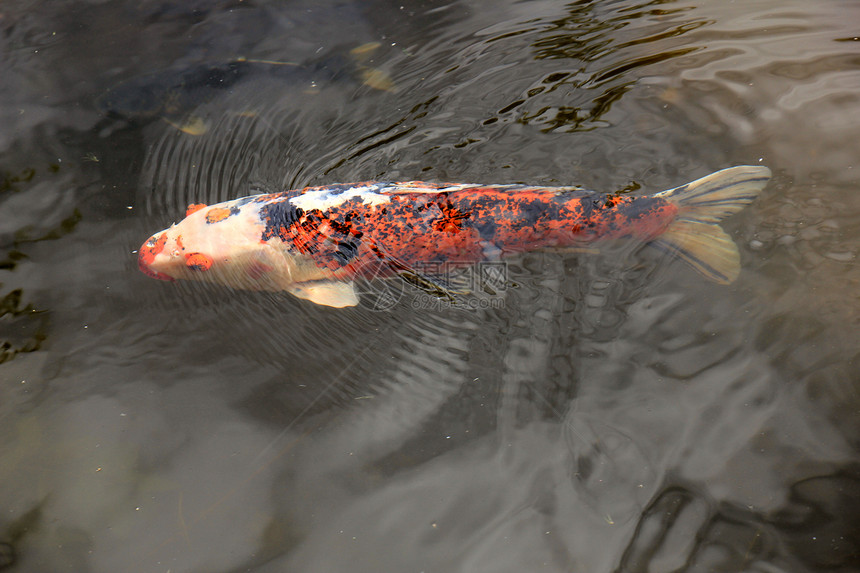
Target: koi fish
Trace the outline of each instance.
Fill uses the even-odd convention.
[[[720,171],[673,189],[646,196],[601,194],[574,187],[536,187],[516,185],[442,184],[419,182],[369,182],[341,184],[249,196],[209,206],[190,204],[184,220],[150,237],[139,250],[139,268],[150,277],[166,280],[203,280],[239,289],[287,292],[317,304],[339,308],[358,304],[354,278],[378,274],[381,267],[388,274],[439,286],[431,277],[423,277],[418,269],[431,262],[465,265],[498,260],[507,255],[549,248],[579,248],[602,240],[626,238],[637,240],[672,254],[706,277],[720,284],[731,284],[740,273],[739,252],[734,242],[718,223],[753,201],[770,179],[770,169],[760,166],[738,166]]]

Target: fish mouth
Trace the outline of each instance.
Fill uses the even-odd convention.
[[[140,248],[138,252],[138,264],[140,271],[149,276],[159,280],[172,281],[176,280],[172,276],[158,271],[153,268],[156,258],[164,249],[167,238],[166,233],[151,236]]]

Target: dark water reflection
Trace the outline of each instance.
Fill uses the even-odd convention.
[[[0,568],[17,571],[835,571],[860,570],[857,359],[860,214],[856,173],[860,72],[857,7],[845,2],[622,2],[393,3],[381,2],[34,3],[0,7],[0,122],[0,484]],[[762,162],[777,174],[760,201],[726,224],[742,249],[743,273],[731,288],[708,284],[681,266],[637,245],[610,245],[601,253],[533,253],[509,262],[509,289],[474,309],[448,308],[407,288],[382,313],[366,305],[335,311],[281,295],[231,292],[212,286],[156,283],[136,271],[134,250],[145,237],[180,217],[188,202],[214,202],[265,189],[380,178],[581,185],[606,191],[653,192],[729,165]],[[190,91],[175,78],[242,59],[254,60],[236,78]],[[269,60],[302,65],[266,74]]]

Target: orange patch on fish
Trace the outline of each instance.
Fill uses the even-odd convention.
[[[219,222],[229,217],[233,212],[230,208],[212,208],[207,212],[206,217],[206,222],[211,224],[214,223]]]
[[[196,212],[208,206],[205,204],[189,204],[186,210],[186,212],[185,216],[187,217]]]
[[[187,254],[185,264],[188,269],[198,271],[206,271],[210,269],[213,263],[212,258],[202,253],[192,253],[188,255]]]
[[[156,256],[163,251],[166,243],[167,237],[166,232],[150,238],[140,249],[138,255],[138,264],[141,271],[151,277],[156,279],[173,281],[174,279],[168,275],[160,273],[151,269],[150,266],[154,261]]]
[[[154,260],[155,256],[163,251],[167,237],[164,232],[156,237],[154,236],[147,241],[140,250],[139,255],[139,261],[149,264]]]

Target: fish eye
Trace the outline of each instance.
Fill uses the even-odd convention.
[[[206,271],[210,269],[213,263],[212,258],[202,253],[192,253],[188,255],[187,254],[185,263],[187,268],[190,270],[199,271]]]

